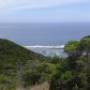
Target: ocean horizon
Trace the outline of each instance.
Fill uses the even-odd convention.
[[[26,46],[32,46],[39,45],[44,46],[42,45],[46,46],[44,45],[48,46],[63,45],[69,41],[70,40],[78,40],[83,37],[87,35],[90,35],[90,23],[0,23],[0,38],[3,38],[11,40],[21,45]]]

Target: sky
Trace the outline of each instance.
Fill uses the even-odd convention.
[[[0,22],[90,22],[90,0],[0,0]]]

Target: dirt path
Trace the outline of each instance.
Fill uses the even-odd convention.
[[[49,90],[49,86],[48,82],[44,82],[43,84],[33,86],[31,89],[32,90]]]

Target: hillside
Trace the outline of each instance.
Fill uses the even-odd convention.
[[[42,87],[41,90],[44,88],[48,89],[48,84],[43,82],[47,82],[51,79],[52,75],[56,72],[56,68],[59,66],[57,64],[49,63],[52,61],[48,61],[48,59],[52,60],[51,58],[47,58],[42,55],[38,54],[23,47],[11,41],[4,39],[0,39],[0,90],[28,90],[30,89],[27,89],[32,87],[32,90],[36,89],[40,89],[38,88]]]
[[[0,59],[3,60],[13,60],[11,61],[16,60],[21,60],[21,61],[25,60],[23,61],[28,60],[41,60],[39,59],[43,58],[43,56],[39,54],[35,53],[34,52],[27,49],[11,41],[4,39],[0,39]]]
[[[14,89],[19,87],[17,86],[21,86],[23,81],[24,81],[24,84],[27,83],[27,82],[29,78],[25,81],[25,78],[29,75],[31,74],[27,73],[31,71],[29,70],[33,69],[29,67],[33,65],[31,64],[34,63],[38,61],[39,62],[41,62],[42,59],[42,62],[45,57],[39,54],[35,53],[34,52],[27,49],[11,41],[4,39],[0,39],[0,90],[14,90]],[[29,63],[28,61],[33,61]]]

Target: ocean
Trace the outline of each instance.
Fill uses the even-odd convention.
[[[78,40],[83,37],[87,35],[90,35],[90,23],[1,23],[0,26],[0,38],[8,39],[17,43],[21,45],[30,50],[34,51],[34,52],[42,54],[46,56],[58,56],[63,57],[65,55],[63,50],[64,49],[60,47],[65,44],[70,40]],[[59,47],[57,49],[57,46],[61,46]],[[27,47],[28,46],[30,47]],[[36,47],[33,47],[34,46]]]
[[[84,36],[89,35],[90,35],[90,23],[1,23],[0,26],[0,38],[5,38],[13,41],[21,45],[25,46],[42,45],[50,45],[48,46],[55,45],[62,45],[66,43],[70,40],[78,40]]]

